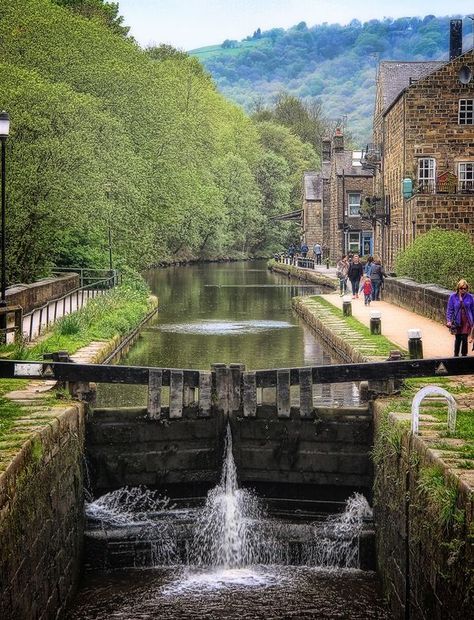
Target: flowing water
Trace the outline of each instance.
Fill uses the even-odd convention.
[[[68,620],[119,620],[264,619],[387,619],[378,591],[375,572],[359,569],[360,542],[371,528],[371,511],[364,497],[356,493],[348,499],[344,513],[327,516],[295,514],[293,519],[268,513],[265,504],[251,490],[239,488],[232,450],[232,437],[228,428],[220,482],[209,493],[204,506],[173,505],[170,500],[146,488],[122,488],[87,504],[86,565],[87,571],[73,608],[68,612]],[[320,287],[291,284],[286,277],[269,273],[264,262],[204,265],[150,271],[147,278],[152,290],[159,298],[159,315],[142,331],[140,339],[123,363],[135,365],[206,369],[213,363],[244,363],[248,369],[328,364],[337,361],[291,309],[291,296],[321,293]],[[357,405],[359,396],[353,383],[316,387],[315,399],[325,404]],[[144,389],[100,386],[99,404],[144,404]]]
[[[204,508],[178,509],[166,498],[143,488],[121,489],[87,504],[86,515],[93,532],[99,529],[111,545],[118,529],[124,539],[134,530],[140,542],[146,541],[153,549],[148,567],[137,570],[118,570],[89,575],[68,618],[86,620],[112,618],[131,620],[158,618],[165,619],[244,618],[387,618],[378,594],[374,573],[359,571],[358,543],[366,522],[372,515],[365,498],[356,492],[348,501],[344,513],[297,525],[267,516],[262,502],[250,491],[239,488],[232,450],[232,436],[228,426],[221,479],[209,493]],[[294,549],[295,527],[300,541],[297,562]],[[177,538],[183,535],[183,523],[185,527],[184,557]]]

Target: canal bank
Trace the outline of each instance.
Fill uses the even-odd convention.
[[[427,380],[408,380],[399,394],[371,401],[375,425],[373,457],[375,474],[374,495],[374,510],[377,544],[377,564],[385,595],[394,618],[441,618],[463,619],[470,616],[474,603],[474,431],[472,422],[474,415],[474,385],[471,377],[453,378],[434,377]],[[348,361],[367,361],[374,358],[368,327],[370,319],[369,311],[353,300],[353,315],[359,316],[366,325],[355,326],[353,318],[343,316],[341,299],[337,295],[293,300],[294,308],[324,340]],[[376,305],[386,319],[391,313],[394,322],[388,332],[397,343],[391,346],[403,345],[408,324],[411,328],[429,325],[422,330],[435,340],[426,345],[427,354],[433,357],[451,354],[452,339],[447,337],[445,328],[439,324],[382,302]],[[455,396],[458,408],[458,425],[455,433],[447,432],[447,403],[437,395],[424,399],[421,410],[420,435],[416,436],[410,432],[411,402],[416,392],[427,384],[442,387]]]
[[[64,617],[65,611],[77,589],[81,572],[84,528],[84,450],[86,419],[86,406],[84,402],[70,401],[70,395],[63,390],[56,391],[56,381],[13,381],[14,391],[8,392],[8,399],[19,410],[5,431],[6,420],[2,414],[0,449],[0,617],[8,620]],[[124,337],[116,336],[108,341],[94,341],[71,357],[78,362],[100,363],[118,351],[131,345],[140,333],[136,329]],[[157,299],[149,301],[154,308],[144,320],[148,320],[156,311]]]

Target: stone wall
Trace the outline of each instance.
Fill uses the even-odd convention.
[[[49,424],[40,423],[38,430],[16,455],[0,479],[0,617],[4,620],[47,620],[59,618],[75,592],[80,571],[83,531],[83,474],[82,465],[85,421],[82,404],[75,405],[50,418]],[[28,419],[27,430],[31,430],[31,420]]]
[[[396,415],[390,414],[384,427],[383,404],[375,403],[375,459],[374,514],[376,526],[378,571],[392,616],[396,620],[462,620],[472,616],[474,605],[474,546],[472,540],[474,509],[472,491],[417,437],[402,429]],[[420,481],[423,470],[435,466],[443,473],[447,490],[456,488],[456,504],[447,508],[453,513],[444,516],[448,519],[445,523],[440,518],[442,507],[429,491],[424,491]]]
[[[306,495],[310,498],[331,488],[325,495],[337,495],[342,501],[356,490],[369,496],[373,477],[370,453],[372,442],[372,418],[368,415],[367,406],[335,409],[316,408],[309,417],[302,418],[294,407],[289,419],[278,418],[275,406],[259,405],[255,417],[247,418],[240,414],[231,416],[234,455],[241,484],[270,486],[277,495],[277,488],[285,485],[285,491],[298,488],[300,500]],[[160,420],[148,420],[143,409],[95,410],[87,430],[87,453],[95,496],[126,485],[146,485],[163,491],[172,497],[179,496],[185,488],[191,497],[198,495],[218,482],[221,471],[227,417],[212,409],[210,417],[203,418],[195,408],[184,409],[182,418],[169,419],[165,410]]]
[[[407,278],[386,278],[384,283],[383,300],[404,308],[420,315],[442,323],[446,323],[446,309],[450,291],[434,284],[421,284]]]
[[[8,305],[19,305],[23,308],[23,312],[27,313],[35,308],[43,306],[47,301],[56,299],[79,287],[79,275],[76,273],[69,273],[57,277],[45,278],[31,284],[18,284],[7,289],[6,296]]]

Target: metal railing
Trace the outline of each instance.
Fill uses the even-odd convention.
[[[53,274],[74,273],[78,273],[80,280],[79,287],[85,287],[94,284],[99,281],[105,282],[111,284],[110,288],[116,286],[120,283],[121,275],[119,271],[114,269],[98,269],[74,267],[55,267],[52,271]]]
[[[71,291],[60,297],[53,300],[49,300],[44,304],[23,315],[23,336],[26,341],[31,341],[41,335],[50,325],[55,323],[59,319],[80,309],[86,304],[88,300],[105,293],[116,285],[118,280],[117,272],[114,272],[111,276],[103,279],[98,279]],[[110,274],[109,270],[106,274]]]

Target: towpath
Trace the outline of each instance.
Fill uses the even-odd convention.
[[[399,307],[385,301],[374,301],[369,306],[365,306],[363,295],[360,295],[358,299],[352,299],[352,313],[355,318],[369,327],[370,321],[370,312],[376,310],[381,312],[382,334],[387,338],[404,349],[408,349],[408,330],[417,328],[421,331],[423,347],[423,358],[452,357],[454,347],[454,338],[446,327],[440,323]],[[324,297],[335,306],[342,308],[342,299],[337,291]],[[317,266],[315,270],[326,276],[337,280],[335,267],[327,270],[325,266]],[[473,355],[472,347],[469,343],[469,355]]]

